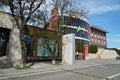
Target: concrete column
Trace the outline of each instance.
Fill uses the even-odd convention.
[[[63,45],[62,48],[62,63],[64,64],[68,64],[73,65],[75,62],[75,34],[66,34],[68,35],[63,35],[62,38]]]

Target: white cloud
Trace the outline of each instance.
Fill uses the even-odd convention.
[[[90,12],[88,13],[93,14],[100,14],[111,11],[115,11],[120,10],[120,5],[115,5],[111,6],[106,6],[94,7],[89,8]]]
[[[101,14],[107,12],[113,11],[117,11],[120,10],[120,1],[119,0],[113,1],[115,0],[84,0],[82,3],[81,1],[82,5],[83,6],[84,6],[89,10],[89,14]]]
[[[112,38],[108,39],[109,44],[110,43],[112,42],[116,43],[120,43],[120,38]]]

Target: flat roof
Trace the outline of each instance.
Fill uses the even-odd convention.
[[[107,33],[109,32],[104,29],[95,25],[90,25],[91,28],[93,28],[97,29],[106,33]]]

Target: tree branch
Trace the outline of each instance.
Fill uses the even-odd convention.
[[[15,16],[14,11],[13,0],[10,0],[9,3],[10,9],[12,13],[13,16]]]
[[[36,0],[33,0],[30,6],[30,12],[32,9],[32,7],[34,3]]]
[[[26,18],[26,22],[25,22],[26,24],[29,20],[32,14],[39,8],[43,1],[44,0],[41,0],[41,1],[37,7],[32,11],[29,12],[29,16]]]
[[[14,19],[16,23],[17,26],[18,24],[18,27],[21,31],[21,28],[19,24],[18,18],[15,14],[14,7],[14,3],[13,5],[14,0],[9,0],[8,5],[9,3],[10,10]]]

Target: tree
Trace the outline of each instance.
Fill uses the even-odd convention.
[[[36,26],[40,25],[45,26],[42,28],[47,28],[46,24],[47,24],[48,17],[47,13],[48,15],[47,11],[48,12],[46,8],[47,8],[46,5],[43,5],[43,4],[45,0],[8,0],[10,1],[6,0],[1,0],[0,3],[2,7],[5,6],[9,8],[10,10],[10,12],[14,18],[18,27],[20,31],[20,37],[22,48],[23,54],[24,56],[26,51],[25,50],[25,46],[23,38],[23,33],[24,35],[26,25],[28,24],[35,25],[33,26],[38,25]],[[67,5],[68,7],[68,4],[70,0],[51,0],[53,5],[57,7],[61,12],[62,13],[65,9]],[[48,48],[50,48],[51,45],[49,45],[46,43],[51,42],[48,40],[52,40],[48,38],[45,44],[46,44],[47,44]],[[56,36],[52,36],[52,37],[56,37]],[[42,7],[42,8],[39,7],[43,6]],[[60,35],[59,36],[57,35],[58,38]],[[49,49],[50,51],[51,53],[51,50]],[[23,55],[23,60],[24,58],[24,57]],[[21,21],[20,23],[18,22]],[[44,10],[43,9],[44,6]],[[53,38],[55,39],[57,38]]]
[[[10,10],[11,15],[13,16],[19,29],[21,34],[20,33],[20,38],[22,47],[23,55],[25,55],[25,46],[23,38],[23,33],[24,35],[26,25],[29,24],[33,25],[34,26],[42,25],[43,27],[41,28],[47,28],[46,23],[47,25],[48,19],[48,13],[47,8],[48,8],[50,7],[46,7],[45,2],[44,4],[45,0],[0,0],[0,4],[3,4],[1,5],[0,6],[2,6],[4,9],[4,6],[7,6]],[[53,36],[51,36],[55,38],[54,39],[55,41],[58,41],[56,40],[55,39],[58,39],[55,37],[59,37],[61,36],[60,31],[61,28],[62,30],[63,26],[60,26],[64,24],[62,22],[63,18],[63,14],[70,11],[71,10],[75,11],[74,12],[76,11],[77,13],[78,9],[77,11],[78,8],[77,7],[76,10],[73,10],[74,8],[70,8],[72,7],[72,2],[73,4],[72,0],[51,0],[51,4],[52,4],[54,8],[55,6],[58,10],[60,16],[57,23],[58,25],[57,24],[58,30],[58,35]],[[48,47],[49,49],[51,45],[48,44],[47,43],[51,41],[53,38],[51,39],[49,38],[45,41],[49,41],[43,44],[46,44],[47,44]],[[55,50],[49,52],[55,53],[56,52],[52,52]],[[24,57],[23,58],[24,60]]]
[[[0,7],[5,8],[3,7],[7,7],[10,11],[10,13],[13,17],[20,32],[20,38],[22,49],[23,59],[24,67],[26,62],[25,61],[26,55],[25,57],[26,50],[24,40],[24,36],[23,36],[25,32],[25,28],[27,24],[37,25],[41,25],[42,22],[46,20],[45,17],[46,19],[45,14],[46,13],[43,9],[42,11],[41,5],[42,7],[43,5],[45,1],[46,0],[0,0]]]
[[[83,8],[81,12],[80,12],[76,12],[80,10],[79,8],[74,8],[74,4],[73,6],[72,2],[73,4],[72,0],[52,0],[52,4],[55,9],[56,7],[59,13],[58,14],[59,18],[58,16],[58,22],[54,23],[56,24],[56,23],[59,25],[55,25],[58,27],[58,35],[55,36],[59,36],[62,35],[60,32],[61,29],[65,27],[66,26],[61,26],[63,25],[63,21],[65,20],[63,20],[64,14],[72,13],[72,11],[76,13],[77,14],[72,15],[68,15],[71,16],[78,15],[80,13],[80,14],[84,14],[85,13],[81,13],[85,10]],[[79,44],[78,47],[80,47]],[[80,45],[82,45],[81,43]],[[49,40],[48,39],[48,41],[49,41]],[[49,46],[50,46],[50,45],[49,44]],[[77,49],[78,49],[78,48],[77,47]],[[81,50],[80,49],[80,51],[81,51]],[[54,52],[53,53],[54,55]]]
[[[57,8],[58,12],[59,19],[58,20],[58,27],[57,25],[58,29],[59,34],[60,33],[60,29],[64,27],[60,26],[60,25],[64,24],[62,23],[63,17],[64,12],[68,9],[68,8],[71,4],[72,3],[71,0],[51,0],[51,5],[56,8]]]
[[[56,52],[59,48],[60,45],[62,45],[61,35],[60,37],[58,33],[59,32],[51,31],[45,29],[37,33],[38,38],[41,37],[43,37],[40,42],[39,45],[39,46],[44,47],[46,46],[46,49],[50,52],[52,59],[52,64],[55,64]]]
[[[46,46],[48,50],[51,54],[52,59],[52,63],[55,64],[55,57],[56,51],[61,44],[62,46],[62,43],[60,31],[60,24],[63,24],[61,23],[62,21],[61,17],[62,18],[61,16],[59,17],[60,14],[62,14],[62,12],[66,10],[64,9],[69,5],[70,1],[71,0],[51,0],[51,4],[54,8],[53,7],[52,11],[53,9],[57,11],[56,14],[57,14],[55,17],[54,13],[52,16],[51,14],[50,23],[49,21],[50,26],[48,27],[56,27],[57,31],[56,29],[55,32],[51,33],[48,32],[50,31],[47,31],[39,32],[39,36],[37,37],[40,37],[42,35],[46,36],[47,33],[47,35],[46,39],[42,39],[42,43],[39,45],[43,46],[48,45]],[[57,17],[54,19],[52,18]],[[60,13],[58,13],[59,11]]]
[[[63,28],[67,26],[61,26],[65,23],[63,22],[64,14],[70,15],[68,16],[70,17],[74,17],[72,16],[79,17],[84,15],[85,16],[89,11],[84,7],[80,6],[81,4],[77,1],[78,2],[76,2],[72,0],[52,0],[52,5],[56,7],[57,7],[59,14],[58,25],[59,23],[58,28],[58,32]],[[79,6],[78,6],[78,5],[79,5]]]
[[[97,45],[90,45],[89,48],[89,53],[97,53],[98,52],[98,48]]]

